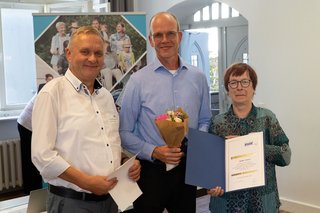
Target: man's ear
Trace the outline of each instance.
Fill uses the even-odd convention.
[[[66,55],[66,59],[67,59],[69,63],[71,59],[71,52],[69,48],[66,48],[65,51]]]
[[[180,30],[178,33],[179,41],[180,42],[181,42],[183,34]]]
[[[154,46],[154,43],[153,39],[151,35],[148,36],[148,37],[150,45],[154,48],[155,44]]]

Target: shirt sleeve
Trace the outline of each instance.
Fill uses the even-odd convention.
[[[132,75],[130,79],[126,85],[123,100],[121,105],[120,116],[120,134],[122,145],[126,150],[132,153],[136,154],[138,153],[139,158],[148,160],[152,160],[151,156],[155,146],[142,140],[135,134],[136,126],[138,122],[139,113],[141,109],[140,101],[141,101],[139,90],[138,83],[134,82]]]
[[[70,165],[62,158],[55,149],[55,144],[57,136],[57,112],[54,101],[49,93],[45,92],[40,92],[37,97],[34,106],[32,114],[32,127],[33,131],[32,136],[32,161],[39,171],[45,180],[49,180],[55,178],[65,171]]]
[[[280,125],[275,115],[272,112],[271,121],[271,125],[269,129],[269,139],[269,143],[265,145],[265,151],[266,159],[267,161],[279,166],[285,166],[290,164],[291,158],[291,150],[289,146],[289,140]]]
[[[210,96],[209,89],[205,76],[203,76],[202,89],[202,101],[200,110],[199,115],[199,128],[197,128],[201,131],[208,132],[208,130],[210,122],[211,116],[210,103],[209,99],[210,101],[209,94]]]

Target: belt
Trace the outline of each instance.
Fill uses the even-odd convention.
[[[85,201],[104,201],[110,198],[111,197],[110,194],[102,195],[97,195],[89,193],[82,192],[78,192],[72,189],[67,188],[63,187],[53,186],[55,185],[49,185],[49,191],[54,194],[60,196],[67,198],[75,199]]]

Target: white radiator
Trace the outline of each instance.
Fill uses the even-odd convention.
[[[17,187],[21,187],[23,183],[22,176],[21,154],[20,145],[20,140],[18,139],[12,139],[8,140],[4,140],[0,141],[0,193],[2,190],[6,190]]]

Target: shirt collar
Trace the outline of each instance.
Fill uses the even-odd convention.
[[[79,91],[84,90],[85,93],[88,94],[88,90],[86,89],[87,87],[69,70],[71,69],[68,69],[65,74],[65,76],[67,79],[71,84],[77,92],[81,92]],[[94,93],[98,94],[99,90],[102,86],[100,82],[96,79],[95,78],[94,87]]]
[[[252,103],[252,107],[250,112],[249,113],[246,118],[241,119],[236,116],[233,111],[233,105],[231,105],[227,113],[227,116],[231,119],[235,121],[235,120],[240,121],[242,120],[248,122],[248,124],[250,124],[256,119],[257,115],[257,110],[256,106]]]
[[[160,61],[157,57],[156,58],[153,63],[153,69],[154,71],[158,71],[165,70],[169,72],[169,71]],[[187,70],[189,69],[189,65],[179,56],[179,68],[177,69],[177,73],[181,71],[182,70]]]

